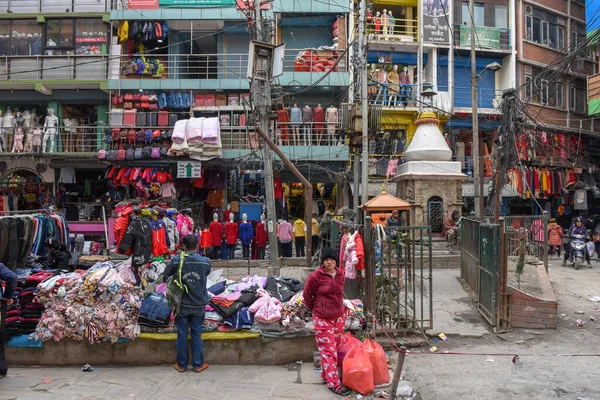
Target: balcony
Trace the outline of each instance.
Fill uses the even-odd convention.
[[[479,87],[477,93],[478,107],[482,109],[495,109],[499,106],[504,90],[499,90],[487,88],[483,88]],[[472,94],[471,87],[454,87],[454,106],[457,108],[472,108]],[[448,87],[440,86],[440,92],[448,92]]]
[[[60,158],[76,155],[81,156],[81,158],[96,158],[98,150],[107,149],[107,142],[104,141],[103,134],[97,132],[101,129],[96,126],[78,126],[69,130],[64,127],[60,127],[54,136],[48,135],[45,139],[43,133],[40,134],[41,146],[34,146],[36,136],[33,129],[25,132],[22,141],[22,149],[20,150],[19,141],[15,138],[19,135],[5,133],[1,138],[0,157],[12,156],[17,157],[24,155],[31,155]]]
[[[600,73],[588,77],[587,87],[588,105],[588,115],[594,117],[600,117]]]
[[[383,85],[374,81],[370,81],[369,84],[370,89],[369,92],[369,103],[373,105],[381,105],[384,109],[389,108],[402,108],[406,109],[408,107],[416,108],[421,103],[426,106],[434,106],[433,98],[426,98],[417,95],[419,85],[415,84],[406,84],[402,85],[396,84],[395,85],[399,87],[397,90],[390,87],[394,84]],[[423,84],[423,90],[428,89],[434,89],[432,84],[425,82]]]
[[[498,28],[492,27],[476,26],[476,47],[485,49],[498,50],[510,50],[510,30],[507,28]],[[466,25],[454,24],[454,38],[456,47],[471,47],[471,42],[470,25]]]
[[[51,83],[49,87],[59,88],[63,86],[68,87],[77,83],[79,89],[87,82],[92,83],[99,88],[100,81],[105,81],[107,78],[108,56],[10,56],[0,57],[0,85],[10,84],[12,88],[20,84]]]
[[[385,26],[380,23],[375,22],[375,16],[366,24],[367,35],[369,42],[402,44],[403,43],[412,43],[416,45],[418,41],[418,21],[415,19],[403,19],[395,18],[393,25],[389,23]]]
[[[138,62],[140,55],[123,56],[120,61],[115,59],[117,65],[111,65],[111,79],[114,81],[109,83],[109,88],[114,90],[153,89],[171,90],[176,89],[249,89],[247,75],[248,53],[224,53],[222,54],[189,54],[147,55],[143,57],[148,62],[156,60],[150,69]],[[343,50],[286,49],[284,56],[284,74],[278,78],[282,85],[299,86],[310,85],[327,74],[325,78],[317,84],[321,86],[347,86],[349,82],[346,57]]]

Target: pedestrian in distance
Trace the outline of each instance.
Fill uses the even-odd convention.
[[[330,248],[323,248],[321,260],[321,266],[308,277],[303,293],[303,298],[308,309],[312,310],[316,343],[321,355],[321,378],[326,382],[328,387],[333,393],[346,397],[351,391],[342,385],[338,372],[338,348],[340,347],[345,325],[343,297],[345,279],[344,270],[338,266],[338,257],[336,251]]]
[[[211,270],[211,263],[209,259],[197,253],[198,239],[192,234],[188,234],[182,238],[183,252],[173,258],[165,271],[164,277],[165,281],[172,276],[178,277],[181,267],[181,280],[184,287],[184,292],[181,298],[181,305],[180,312],[175,315],[175,324],[177,331],[176,347],[177,353],[177,359],[174,368],[181,373],[188,370],[188,331],[191,335],[192,347],[192,365],[194,372],[201,372],[208,368],[209,364],[204,362],[204,351],[201,333],[205,315],[205,308],[209,300],[207,289],[207,278]]]
[[[5,329],[5,322],[7,307],[8,306],[14,303],[13,295],[17,286],[17,275],[6,267],[4,264],[0,263],[0,378],[6,376],[8,369],[5,357],[5,344],[8,338],[8,335]],[[6,286],[5,290],[2,289],[2,282],[4,282]]]
[[[551,256],[556,253],[560,259],[562,246],[563,231],[561,226],[557,224],[556,218],[551,218],[548,223],[548,246],[549,244],[548,254]]]

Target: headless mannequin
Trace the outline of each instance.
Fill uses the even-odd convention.
[[[290,119],[292,131],[293,141],[294,139],[294,145],[300,145],[300,126],[302,123],[302,110],[295,103],[290,112]]]
[[[43,152],[47,152],[52,153],[54,149],[55,141],[58,125],[58,118],[54,114],[54,109],[48,107],[48,114],[45,119],[43,133]],[[51,142],[48,147],[48,141]]]
[[[336,133],[338,120],[338,109],[333,106],[327,107],[325,119],[326,118],[328,139],[327,142],[328,145],[332,145],[334,140],[334,134]]]
[[[32,129],[33,123],[32,114],[27,110],[23,113],[24,121],[24,127],[23,131],[25,136],[25,142],[24,151],[26,152],[30,152],[32,148]]]
[[[12,137],[15,124],[15,119],[11,110],[9,106],[3,118],[3,134],[4,148],[7,152],[11,150],[12,146]]]
[[[314,124],[315,122],[314,128],[317,138],[317,145],[321,145],[322,135],[323,137],[324,127],[323,123],[325,120],[325,112],[319,103],[314,110]]]
[[[225,226],[227,250],[227,259],[233,259],[235,255],[235,248],[238,241],[239,229],[238,225],[234,221],[234,213],[230,212],[229,217],[229,222]]]
[[[389,88],[388,106],[396,106],[397,104],[400,91],[399,81],[398,66],[394,65],[392,71],[388,75],[388,79],[390,83]]]
[[[256,230],[257,256],[258,259],[261,260],[265,258],[266,249],[266,245],[268,240],[268,234],[267,227],[265,222],[267,217],[263,213],[260,218],[261,222],[257,224]]]
[[[400,101],[405,105],[409,104],[408,103],[408,95],[410,91],[410,77],[408,73],[408,67],[404,66],[403,69],[402,74],[401,72],[399,76],[399,80],[401,87],[401,96]]]
[[[312,141],[312,137],[311,137],[313,118],[314,116],[313,111],[309,105],[305,105],[302,110],[302,117],[304,129],[304,144],[307,146],[311,145]]]
[[[250,245],[253,237],[252,230],[252,225],[248,222],[246,212],[242,216],[242,222],[239,227],[239,238],[242,243],[243,258],[250,258]]]

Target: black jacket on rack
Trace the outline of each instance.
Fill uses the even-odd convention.
[[[135,269],[145,264],[149,263],[152,250],[152,231],[146,219],[133,215],[132,214],[131,220],[123,237],[119,245],[118,250],[119,254],[126,254],[130,249],[132,252],[132,266]]]

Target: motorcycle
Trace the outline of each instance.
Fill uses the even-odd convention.
[[[586,241],[586,235],[572,234],[570,237],[569,245],[570,247],[570,262],[573,262],[575,270],[579,270],[584,261],[587,250]]]

